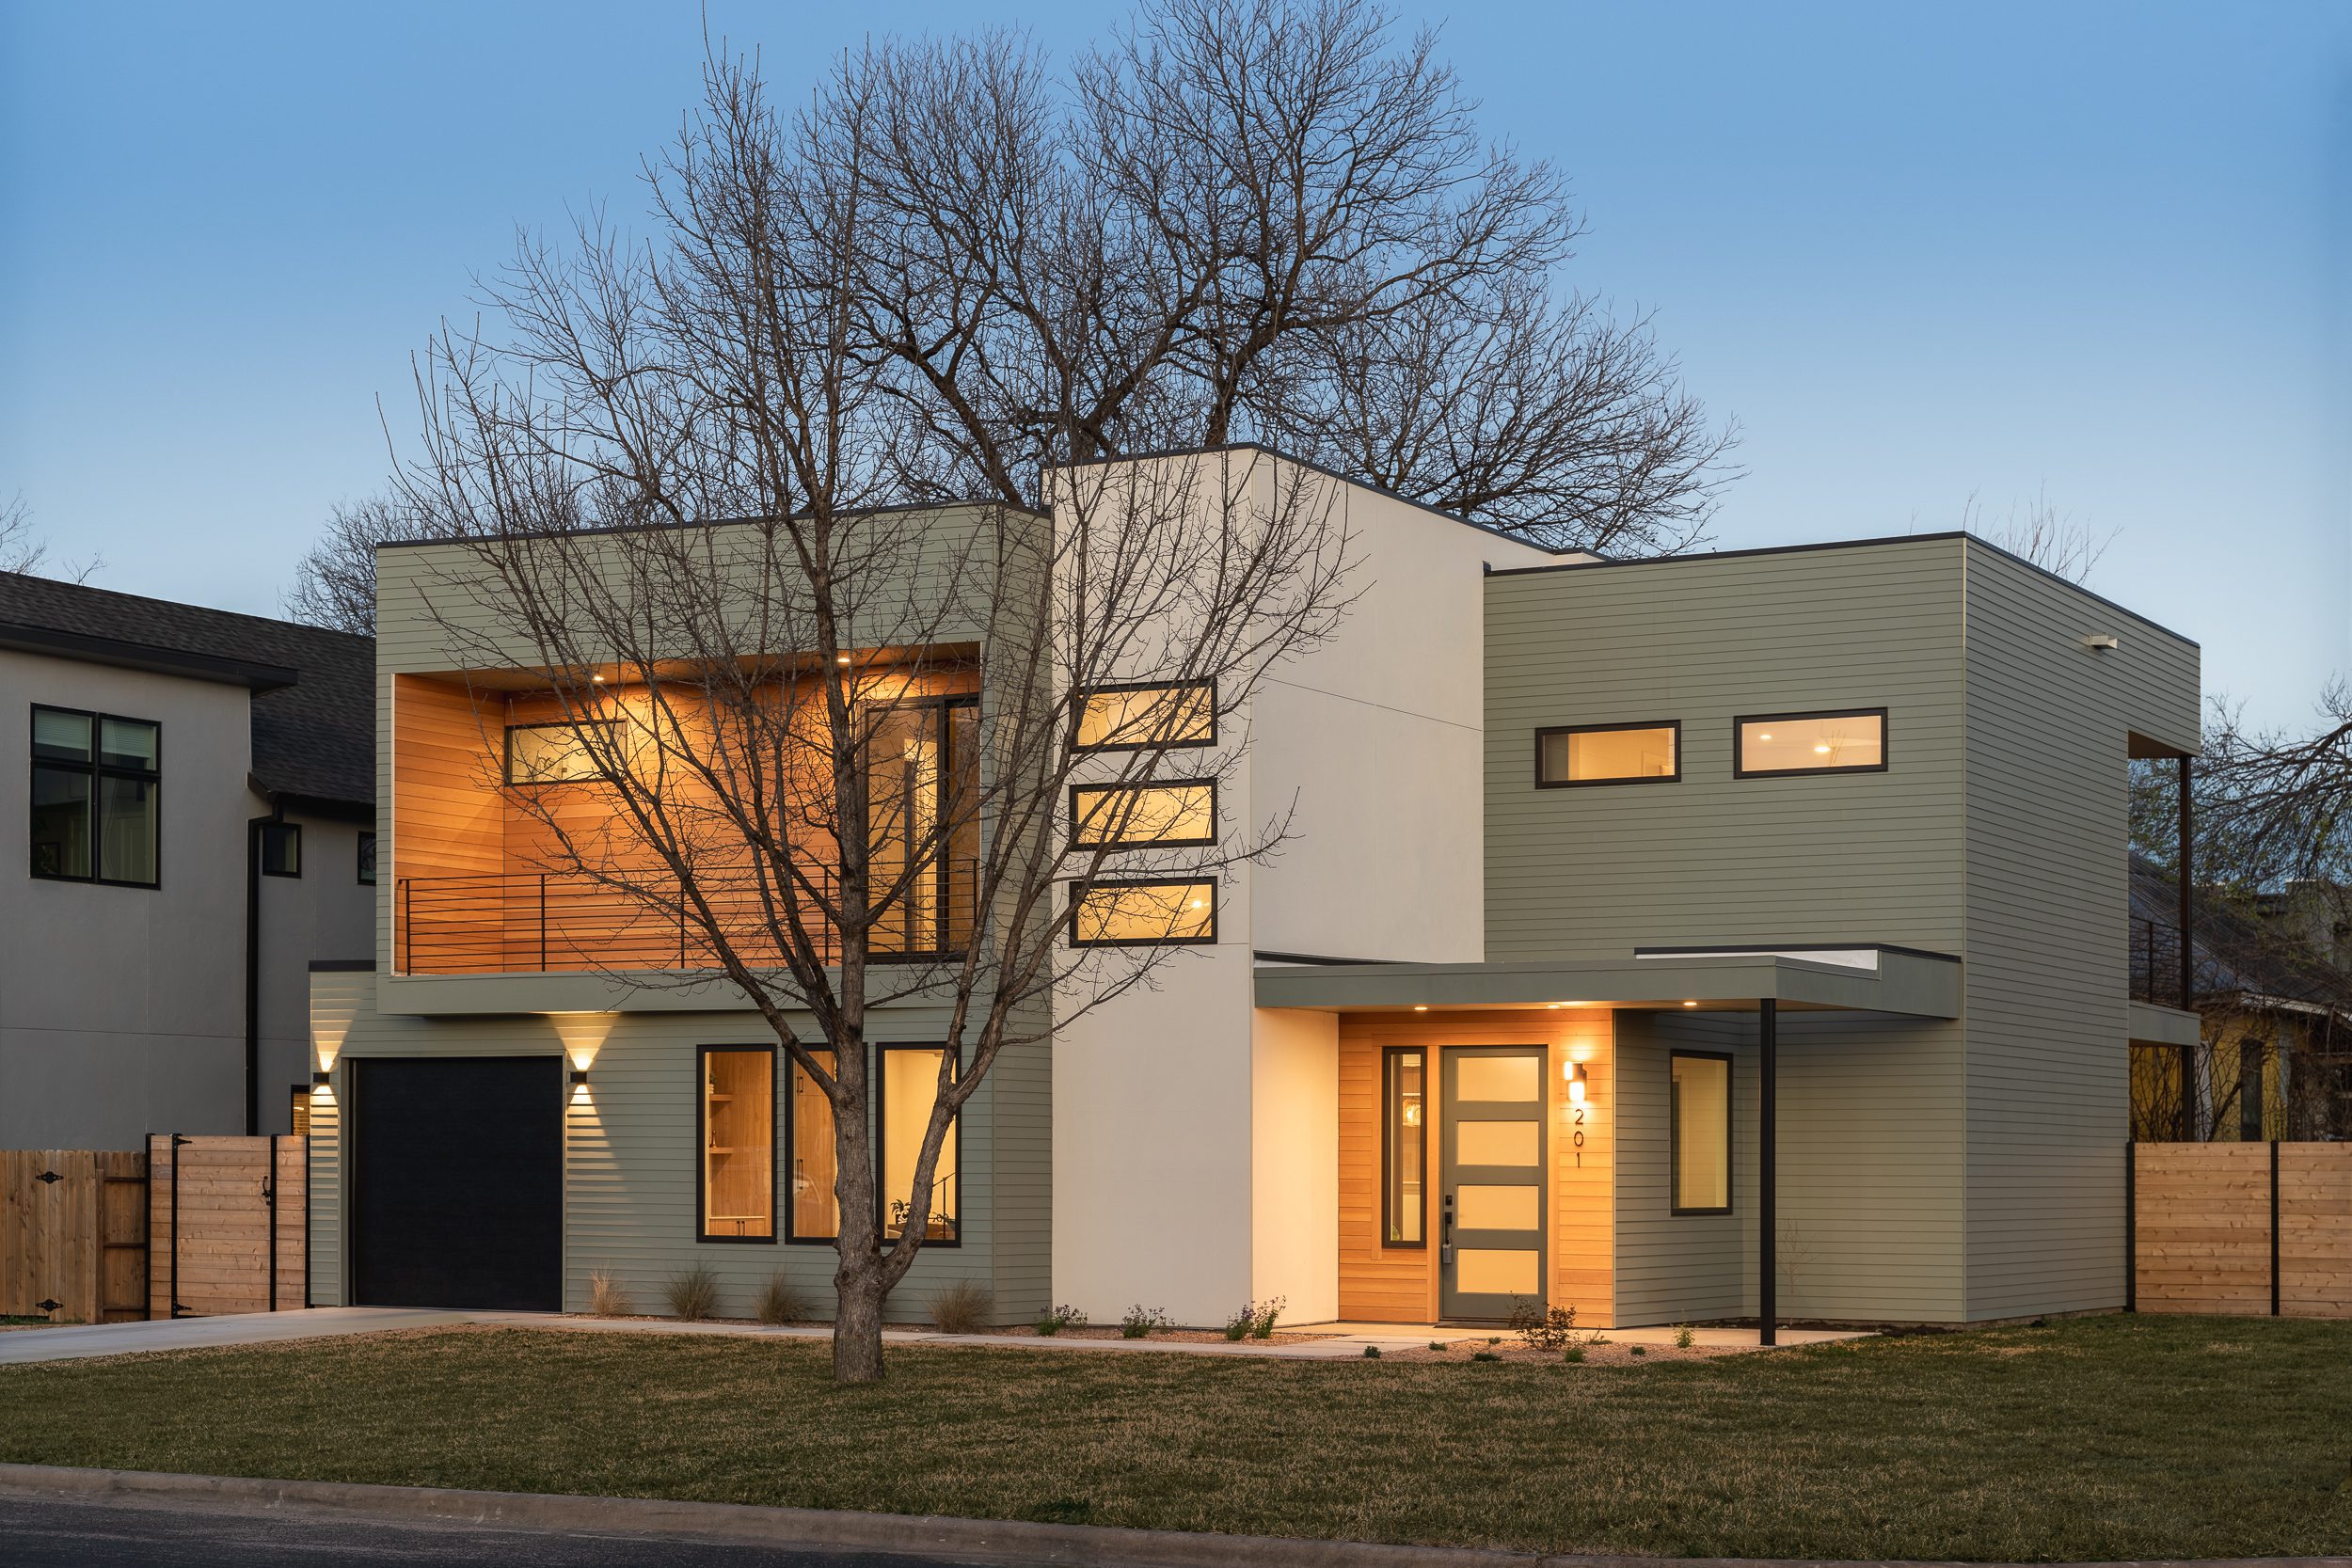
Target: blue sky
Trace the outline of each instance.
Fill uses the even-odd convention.
[[[2090,585],[2204,643],[2206,683],[2268,722],[2299,722],[2326,676],[2352,667],[2352,8],[2339,4],[2026,6],[1503,4],[1426,11],[1497,133],[1565,167],[1592,226],[1569,279],[1657,317],[1693,389],[1744,428],[1744,466],[1713,531],[1726,548],[1951,527],[1972,490],[1997,514],[2036,492],[2117,538]],[[330,504],[375,489],[388,463],[378,399],[399,436],[411,426],[407,357],[441,316],[469,311],[469,277],[508,254],[516,226],[548,227],[594,198],[634,214],[636,158],[670,135],[696,88],[701,12],[691,4],[73,7],[0,0],[0,499],[20,488],[58,549],[105,557],[102,585],[268,613]],[[1017,22],[1050,42],[1087,37],[1104,8],[1056,4],[762,6],[710,0],[712,27],[762,51],[771,82],[796,93],[862,32]]]

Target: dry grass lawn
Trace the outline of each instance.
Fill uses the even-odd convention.
[[[159,1470],[668,1497],[1253,1533],[1613,1552],[1775,1557],[2068,1560],[2343,1553],[2352,1549],[2352,1323],[2115,1317],[2018,1329],[1616,1366],[1469,1361],[1310,1363],[1222,1357],[925,1348],[892,1352],[886,1386],[835,1390],[817,1342],[478,1328],[0,1369],[0,1460]]]

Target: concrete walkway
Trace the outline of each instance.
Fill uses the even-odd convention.
[[[246,1345],[405,1329],[476,1324],[580,1332],[830,1338],[828,1325],[772,1326],[735,1322],[683,1323],[650,1319],[610,1319],[544,1313],[368,1307],[333,1307],[241,1315],[19,1330],[0,1335],[0,1366],[218,1346]],[[1502,1330],[1407,1324],[1333,1323],[1299,1326],[1267,1340],[1209,1341],[947,1334],[917,1329],[885,1329],[887,1344],[1062,1351],[1235,1355],[1308,1360],[1362,1359],[1366,1345],[1393,1351],[1439,1342],[1485,1341]],[[1694,1328],[1694,1342],[1701,1347],[1752,1347],[1757,1342],[1755,1329]],[[1601,1331],[1611,1342],[1661,1346],[1673,1344],[1677,1329],[1656,1327]],[[1784,1329],[1780,1342],[1792,1346],[1864,1337],[1856,1333]]]

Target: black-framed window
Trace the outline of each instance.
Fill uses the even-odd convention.
[[[260,844],[261,868],[265,875],[298,879],[302,873],[302,832],[299,824],[274,821],[262,824]]]
[[[871,940],[877,957],[925,955],[960,950],[973,927],[979,837],[978,698],[965,693],[899,699],[869,708],[864,742],[870,877],[874,896],[891,900],[878,911]]]
[[[35,705],[31,707],[30,873],[37,878],[144,887],[160,885],[160,726],[156,722],[87,711]]]
[[[1214,846],[1217,836],[1216,782],[1210,778],[1120,784],[1074,784],[1069,787],[1073,849]]]
[[[938,1097],[940,1069],[947,1053],[938,1044],[890,1043],[878,1046],[876,1077],[878,1190],[884,1238],[894,1240],[902,1234],[911,1215],[914,1177],[922,1141]],[[961,1244],[960,1183],[961,1121],[960,1115],[952,1120],[934,1166],[924,1242],[928,1247]],[[960,1064],[949,1064],[950,1077],[960,1071]]]
[[[293,1136],[309,1136],[314,1085],[297,1083],[290,1087],[290,1126]]]
[[[837,1164],[833,1103],[814,1078],[795,1060],[790,1064],[787,1143],[788,1168],[786,1241],[789,1243],[832,1244],[838,1237]],[[809,1053],[829,1073],[834,1072],[835,1053],[829,1050],[811,1050]]]
[[[1216,881],[1212,878],[1168,878],[1073,882],[1068,913],[1071,944],[1079,948],[1215,943],[1216,940]]]
[[[1208,747],[1216,744],[1216,705],[1214,681],[1132,683],[1102,685],[1086,689],[1075,700],[1075,746],[1082,751],[1105,752]]]
[[[1382,1053],[1382,1240],[1385,1247],[1423,1248],[1426,1244],[1430,1053],[1415,1047],[1390,1047]]]
[[[1777,777],[1887,769],[1889,750],[1887,708],[1880,707],[1745,716],[1734,719],[1735,778]]]
[[[510,785],[531,786],[596,781],[604,776],[604,761],[583,736],[587,731],[604,730],[607,749],[619,742],[621,720],[583,720],[577,722],[560,721],[507,725],[504,736],[503,781]]]
[[[775,1051],[771,1045],[705,1045],[698,1048],[698,1152],[696,1227],[699,1241],[769,1243],[775,1240]]]
[[[1680,781],[1680,721],[1667,720],[1637,722],[1547,727],[1535,731],[1535,784],[1547,788],[1673,782]]]
[[[376,835],[373,831],[360,831],[357,836],[357,882],[361,885],[374,885],[377,879]]]
[[[1732,1057],[1723,1053],[1672,1052],[1670,1062],[1670,1210],[1676,1215],[1731,1213],[1732,1134]]]

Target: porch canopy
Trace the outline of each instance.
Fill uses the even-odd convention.
[[[1255,954],[1254,1000],[1259,1007],[1360,1012],[1560,1007],[1756,1013],[1759,1059],[1758,1201],[1756,1205],[1759,1340],[1776,1344],[1777,1022],[1781,1010],[1862,1012],[1931,1019],[1956,1019],[1962,1012],[1962,963],[1952,956],[1883,944],[1859,943],[1838,946],[1635,948],[1627,959],[1564,959],[1489,964],[1366,963],[1262,951]]]

